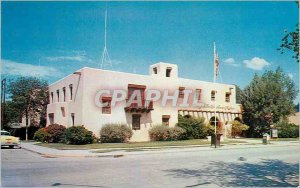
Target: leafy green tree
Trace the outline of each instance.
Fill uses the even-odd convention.
[[[291,57],[295,58],[299,63],[299,24],[297,24],[296,27],[295,31],[290,31],[289,33],[286,29],[285,33],[286,33],[284,37],[282,38],[282,42],[281,46],[276,50],[278,50],[283,54],[286,50],[289,51],[293,52],[293,56]]]
[[[236,120],[232,122],[232,124],[231,133],[232,137],[241,136],[242,132],[248,130],[249,128],[250,127],[244,124],[239,121]]]
[[[241,95],[242,91],[238,85],[234,85],[236,86],[236,103],[240,104],[241,102]]]
[[[243,119],[246,124],[250,126],[248,133],[250,133],[250,136],[260,136],[264,133],[270,131],[270,125],[277,122],[281,119],[286,117],[294,111],[294,106],[293,101],[296,96],[296,91],[294,82],[285,74],[283,73],[282,69],[279,68],[275,71],[267,71],[261,76],[255,75],[253,79],[249,85],[243,90],[241,97],[241,103],[243,107]]]
[[[20,114],[21,114],[21,112],[20,110],[14,102],[10,101],[6,101],[5,106],[6,107],[1,109],[4,110],[4,120],[3,125],[4,129],[9,129],[9,124],[13,123],[17,123],[22,118]]]
[[[45,114],[49,98],[48,95],[48,83],[45,81],[35,77],[19,77],[14,80],[10,81],[8,88],[9,93],[11,97],[12,102],[17,109],[20,117],[24,117],[25,115],[26,121],[26,140],[28,140],[28,133],[29,119],[31,120],[31,124],[38,126],[39,120],[38,120],[41,116],[41,115]]]

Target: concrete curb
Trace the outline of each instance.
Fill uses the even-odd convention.
[[[183,150],[187,150],[184,152],[193,152],[197,150],[190,150],[197,148],[197,146],[189,147],[185,146],[187,147],[167,148],[161,148],[157,147],[157,149],[152,149],[154,148],[148,149],[144,148],[144,150],[140,151],[127,152],[124,148],[117,150],[113,150],[108,152],[102,153],[96,153],[98,152],[91,153],[96,150],[89,150],[92,152],[89,154],[59,154],[43,153],[24,147],[21,148],[24,149],[24,150],[35,153],[42,156],[42,157],[51,158],[67,157],[76,158],[98,158],[107,157],[116,158],[123,157],[127,155],[137,155],[150,154],[167,153],[178,152],[178,149]],[[211,145],[204,145],[198,146],[201,151],[209,151],[240,149],[252,148],[271,147],[280,147],[299,146],[299,143],[288,144],[284,145],[272,144],[267,145],[259,144],[258,143],[254,144],[246,143],[248,144],[240,144],[230,145],[230,144],[215,148],[213,147],[207,147]],[[133,148],[133,150],[137,150],[142,148]],[[242,146],[242,145],[247,147],[235,147],[238,146]],[[109,152],[118,152],[114,154],[113,154]],[[102,151],[100,150],[99,149],[95,151]]]

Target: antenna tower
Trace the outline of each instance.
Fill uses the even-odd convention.
[[[105,25],[104,30],[105,28],[104,33],[104,48],[102,54],[101,64],[100,67],[101,69],[112,68],[112,63],[110,58],[109,55],[107,48],[107,6],[106,4],[105,17]]]

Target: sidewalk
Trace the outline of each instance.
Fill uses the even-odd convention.
[[[267,145],[263,145],[260,140],[252,140],[248,139],[247,143],[231,144],[222,145],[221,147],[215,148],[208,145],[203,145],[181,146],[173,146],[157,147],[147,148],[143,147],[139,148],[122,148],[104,149],[82,150],[62,150],[44,147],[38,145],[34,145],[38,142],[22,142],[21,147],[26,150],[39,154],[45,157],[119,157],[127,155],[140,155],[149,154],[166,153],[177,152],[208,151],[217,150],[240,149],[250,148],[273,147],[282,147],[299,145],[299,141],[274,141]]]

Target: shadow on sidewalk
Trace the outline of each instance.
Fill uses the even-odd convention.
[[[286,163],[282,161],[278,160],[263,160],[262,162],[255,164],[243,162],[228,163],[224,162],[212,162],[205,166],[200,169],[175,169],[165,170],[168,172],[167,176],[172,176],[175,178],[197,178],[199,184],[195,185],[188,185],[185,187],[193,187],[198,185],[211,183],[223,187],[249,187],[253,186],[258,187],[297,187],[299,184],[299,163]]]

